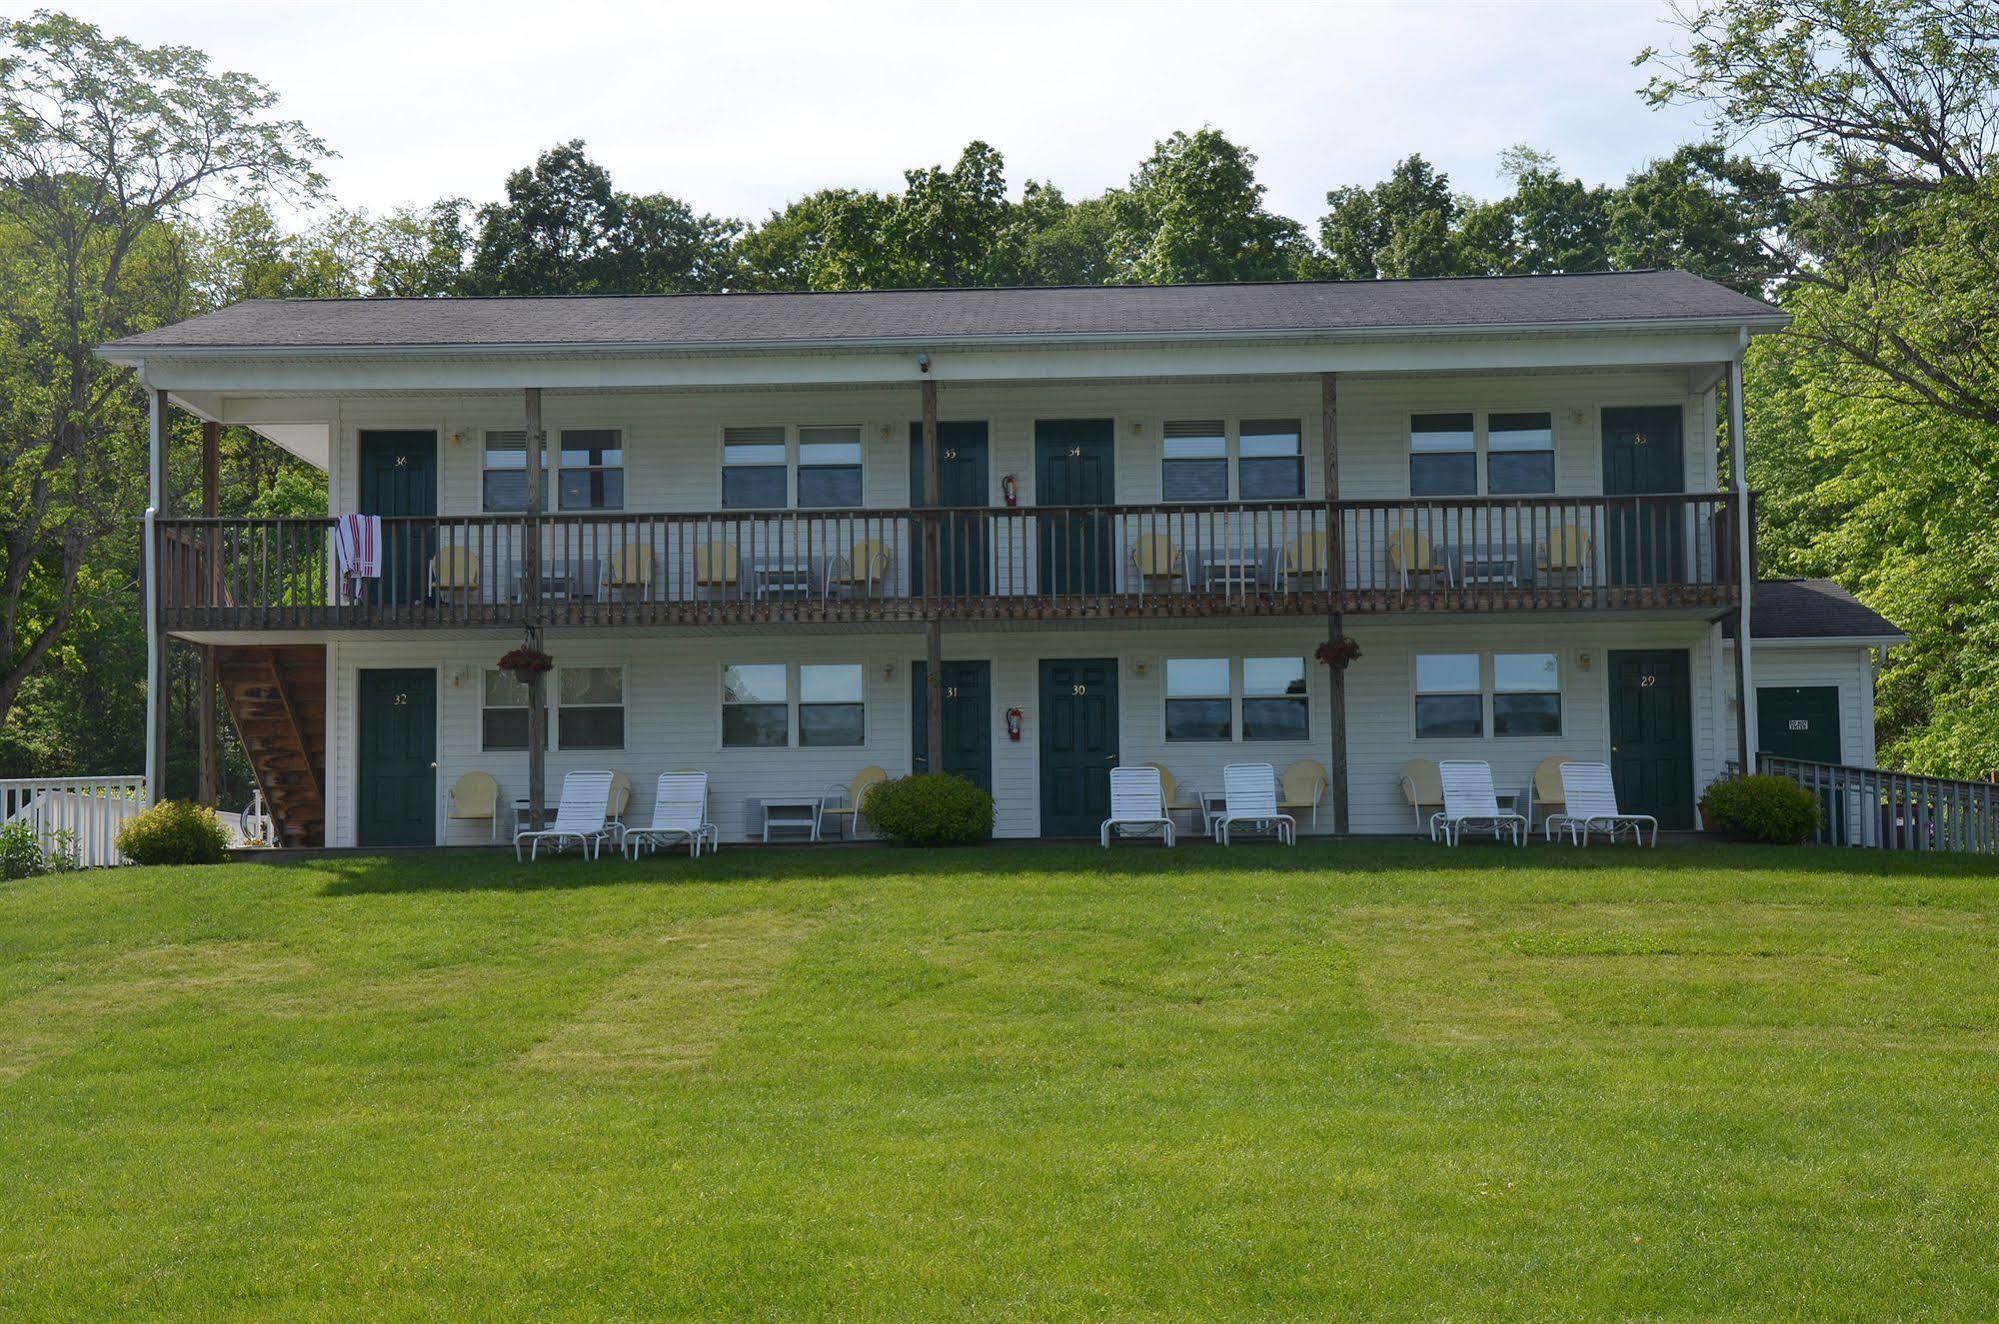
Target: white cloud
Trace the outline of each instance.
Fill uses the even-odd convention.
[[[1631,56],[1668,36],[1656,3],[1198,4],[620,4],[608,0],[424,5],[73,2],[64,8],[145,43],[180,42],[207,50],[219,66],[253,72],[284,94],[284,105],[342,153],[327,170],[341,202],[376,208],[456,193],[481,201],[500,194],[505,174],[556,141],[581,136],[623,189],[670,192],[711,213],[755,216],[821,185],[895,186],[904,167],[948,161],[974,136],[1005,152],[1011,183],[1050,178],[1076,196],[1123,181],[1158,136],[1210,122],[1258,153],[1273,207],[1310,222],[1329,186],[1376,181],[1405,153],[1421,150],[1470,192],[1493,192],[1498,151],[1521,140],[1550,151],[1586,179],[1614,179],[1699,130],[1687,115],[1652,112],[1640,104]]]

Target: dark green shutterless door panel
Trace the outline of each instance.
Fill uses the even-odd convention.
[[[384,604],[409,604],[421,601],[427,592],[430,560],[435,550],[435,530],[427,524],[404,524],[391,517],[428,517],[436,514],[436,433],[429,431],[395,430],[363,430],[359,435],[360,513],[383,516],[381,578],[366,588],[368,601]]]
[[[1828,764],[1843,764],[1839,696],[1837,686],[1821,687],[1758,687],[1758,749],[1774,756]],[[1821,815],[1826,830],[1824,840],[1841,843],[1847,840],[1845,800],[1827,791],[1821,793]]]
[[[1602,412],[1603,488],[1608,497],[1684,492],[1683,412],[1678,406],[1605,408]],[[1674,503],[1633,504],[1609,501],[1605,524],[1607,565],[1613,585],[1673,584],[1683,582],[1685,559],[1685,509]]]
[[[1114,503],[1114,427],[1111,420],[1038,420],[1036,424],[1036,506],[1041,507],[1107,507]],[[1041,516],[1038,544],[1041,592],[1063,594],[1093,594],[1113,592],[1115,584],[1114,528],[1111,515],[1085,511]]]
[[[1109,812],[1109,772],[1118,759],[1118,669],[1116,659],[1046,660],[1040,664],[1040,769],[1041,835],[1054,837],[1095,836]]]
[[[1610,693],[1611,760],[1619,807],[1629,812],[1652,814],[1664,829],[1685,830],[1694,826],[1692,705],[1688,654],[1683,650],[1649,650],[1609,652],[1608,657]]]
[[[359,672],[358,805],[357,837],[359,846],[423,846],[435,843],[436,770],[435,729],[436,676],[430,669],[364,669]]]
[[[979,512],[947,517],[940,531],[940,577],[945,595],[982,596],[990,591],[988,544],[989,466],[988,427],[984,421],[939,421],[939,508]],[[911,507],[923,508],[923,479],[922,426],[919,421],[910,427]],[[922,595],[924,569],[919,540],[912,538],[911,581],[915,594]]]
[[[944,730],[944,772],[965,778],[989,793],[992,789],[992,732],[990,662],[982,661],[946,661],[942,667]],[[927,664],[920,659],[912,664],[912,770],[917,773],[928,772]]]

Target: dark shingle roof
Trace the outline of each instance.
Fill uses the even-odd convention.
[[[1902,632],[1892,623],[1862,603],[1834,581],[1823,579],[1776,579],[1757,582],[1751,603],[1752,637],[1757,640],[1812,639],[1876,639],[1901,637]],[[1732,621],[1725,630],[1732,637],[1734,632]]]
[[[1185,336],[1412,330],[1573,324],[1782,318],[1780,309],[1681,271],[1653,271],[1546,276],[1389,281],[888,291],[839,293],[351,300],[255,300],[115,342],[115,349],[581,346],[717,346],[848,340],[918,344],[951,340],[1091,336]]]

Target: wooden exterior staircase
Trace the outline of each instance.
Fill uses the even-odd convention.
[[[217,680],[282,845],[290,847],[322,846],[325,840],[326,694],[327,671],[324,646],[216,646]]]

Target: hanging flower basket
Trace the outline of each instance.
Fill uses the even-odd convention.
[[[1350,636],[1342,636],[1319,645],[1315,652],[1316,659],[1332,668],[1343,670],[1362,655],[1357,640]]]
[[[498,664],[500,668],[509,672],[521,684],[530,685],[554,666],[554,660],[550,655],[535,648],[523,646],[514,649],[503,655]]]

